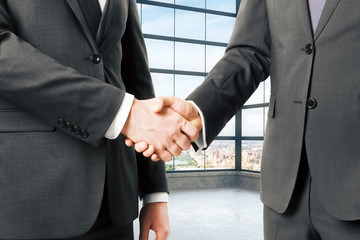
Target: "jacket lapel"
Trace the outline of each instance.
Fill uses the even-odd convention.
[[[316,42],[316,40],[319,36],[329,21],[340,0],[327,0],[324,7],[322,14],[319,21],[318,25],[314,34],[314,39]]]
[[[293,0],[295,3],[297,9],[297,13],[298,17],[300,20],[303,27],[303,30],[307,33],[305,34],[310,34],[312,37],[312,28],[311,23],[309,10],[308,5],[308,0]]]
[[[118,1],[112,0],[107,0],[104,10],[103,15],[101,19],[98,31],[96,37],[96,42],[99,46],[106,35],[109,29],[110,23],[115,11],[117,8]]]
[[[96,44],[94,39],[93,38],[89,29],[86,21],[80,6],[77,0],[67,0],[67,2],[77,18],[80,24],[87,39],[90,44],[95,48],[96,48]]]

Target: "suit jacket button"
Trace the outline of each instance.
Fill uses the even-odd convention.
[[[74,126],[74,131],[75,135],[80,135],[82,133],[82,129],[80,127],[76,126]]]
[[[317,104],[316,100],[312,98],[309,98],[307,101],[307,106],[309,109],[313,109],[316,108]]]
[[[97,54],[93,54],[90,58],[91,61],[95,64],[99,64],[101,61],[101,56]]]
[[[81,136],[84,138],[88,138],[89,136],[89,132],[85,130],[82,130],[81,132]]]
[[[62,119],[59,119],[58,121],[58,125],[61,127],[65,127],[66,125],[66,121]]]
[[[313,52],[313,48],[312,43],[311,45],[310,43],[306,45],[305,48],[305,53],[309,55]]]
[[[70,123],[66,123],[66,129],[69,131],[74,131],[74,125]]]

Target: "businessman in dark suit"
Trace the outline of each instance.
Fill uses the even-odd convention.
[[[201,126],[200,113],[202,114],[205,148],[216,137],[229,119],[239,110],[261,82],[271,75],[271,93],[268,112],[268,118],[262,157],[261,184],[261,198],[264,204],[264,231],[266,240],[310,239],[337,240],[351,240],[360,239],[360,70],[360,40],[360,2],[356,0],[243,0],[226,53],[209,74],[206,81],[187,98],[193,101],[200,110],[190,103],[171,97],[158,100],[161,105],[173,108],[190,120],[197,121]],[[147,148],[140,143],[136,148],[142,152]],[[150,155],[154,151],[144,151],[145,155]]]
[[[169,231],[167,211],[167,185],[163,162],[155,163],[141,156],[136,157],[134,150],[123,145],[124,134],[135,141],[150,141],[166,160],[190,147],[189,137],[196,137],[196,129],[178,114],[168,109],[159,114],[152,113],[153,100],[138,100],[155,97],[149,72],[144,43],[139,24],[135,0],[66,0],[0,0],[0,220],[0,239],[133,239],[132,223],[138,214],[138,195],[144,199],[145,205],[141,213],[141,239],[147,239],[150,227],[155,231],[159,239],[166,239]]]

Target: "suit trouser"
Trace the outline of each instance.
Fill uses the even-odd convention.
[[[354,221],[343,221],[333,218],[323,207],[317,195],[316,190],[312,188],[312,180],[308,165],[305,148],[303,151],[298,177],[294,192],[288,208],[282,215],[265,206],[264,207],[264,232],[265,240],[351,240],[360,240],[360,220]]]

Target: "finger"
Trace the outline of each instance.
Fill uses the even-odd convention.
[[[153,111],[157,113],[161,111],[164,107],[168,107],[172,105],[176,102],[176,99],[172,96],[168,96],[164,97],[159,97],[155,99],[155,104],[153,110]]]
[[[155,240],[167,240],[169,235],[167,232],[156,232],[156,235]]]
[[[165,162],[171,161],[172,160],[172,156],[174,156],[167,150],[158,151],[156,150],[157,153],[161,160],[163,160]]]
[[[160,158],[155,152],[151,157],[152,162],[153,161],[157,161],[161,159]]]
[[[153,109],[153,112],[158,113],[162,111],[165,106],[164,107],[164,102],[162,98],[157,98],[156,97],[155,102]]]
[[[178,136],[174,139],[177,145],[183,150],[187,150],[191,147],[191,143],[189,139],[186,134],[181,133],[183,134],[176,135]]]
[[[149,233],[150,229],[148,228],[141,227],[140,232],[139,240],[148,240],[149,238]]]
[[[148,149],[149,145],[147,143],[143,142],[138,142],[140,143],[136,143],[134,147],[137,152],[141,153]]]
[[[133,141],[132,141],[129,139],[125,139],[125,142],[126,146],[131,147],[133,145]]]
[[[150,222],[147,220],[148,219],[143,217],[143,213],[142,211],[145,209],[142,209],[140,214],[140,233],[139,240],[148,240],[149,236],[150,226]]]
[[[146,157],[150,157],[155,151],[154,147],[151,145],[149,145],[149,146],[143,153],[144,156]]]
[[[176,142],[172,142],[174,143],[172,144],[166,148],[169,153],[173,156],[179,156],[181,154],[182,150],[182,148],[177,145]]]
[[[202,128],[202,120],[199,114],[197,117],[190,121],[190,123],[194,125],[198,130],[201,130]]]
[[[181,125],[181,131],[187,135],[190,140],[191,141],[193,142],[197,140],[198,139],[199,129],[194,126],[194,125],[187,121],[185,121],[184,124]]]

